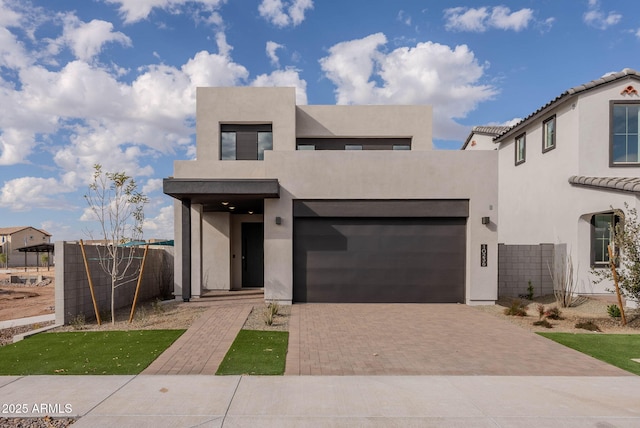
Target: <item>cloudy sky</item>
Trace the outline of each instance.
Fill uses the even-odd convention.
[[[195,87],[200,86],[296,86],[298,104],[429,104],[434,106],[434,145],[440,149],[458,149],[474,125],[507,124],[530,113],[572,87],[627,67],[640,70],[640,2],[625,0],[510,0],[501,2],[436,0],[192,0],[0,0],[0,227],[31,226],[45,229],[57,240],[86,239],[96,225],[86,219],[85,195],[94,163],[101,163],[107,171],[123,171],[134,177],[150,201],[146,209],[145,237],[173,238],[172,199],[162,194],[162,178],[172,175],[173,160],[194,158]]]

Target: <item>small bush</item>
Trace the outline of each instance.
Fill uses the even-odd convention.
[[[620,318],[621,316],[621,311],[619,307],[617,305],[613,304],[614,305],[608,305],[607,308],[607,312],[610,317],[615,318]]]
[[[543,319],[545,315],[545,309],[544,305],[540,304],[537,304],[536,307],[538,313],[539,319],[539,321],[543,320]],[[535,323],[534,324],[535,326]]]
[[[538,326],[542,326],[549,329],[552,328],[552,324],[547,321],[549,320],[545,319],[541,319],[541,320],[534,322],[533,321],[533,325]]]
[[[557,307],[552,307],[545,312],[544,315],[546,318],[554,320],[560,320],[564,319],[561,315],[561,310]]]
[[[523,302],[519,299],[514,299],[511,303],[510,307],[506,308],[504,312],[506,315],[515,316],[520,316],[522,317],[527,316],[527,312],[528,305]]]
[[[70,322],[70,324],[74,330],[83,330],[86,326],[86,320],[84,314],[80,313],[79,312]]]
[[[588,321],[584,322],[580,322],[575,324],[575,328],[589,330],[587,331],[591,331],[600,332],[601,331],[599,327],[594,323],[591,321]]]
[[[270,326],[273,324],[275,317],[278,313],[280,308],[278,304],[276,303],[269,303],[267,307],[265,309],[263,313],[264,320],[266,325]]]

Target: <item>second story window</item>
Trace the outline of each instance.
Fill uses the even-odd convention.
[[[542,149],[543,153],[551,150],[555,148],[556,144],[556,116],[554,115],[548,119],[543,122],[543,136]]]
[[[520,136],[516,137],[515,142],[515,165],[518,165],[524,163],[526,159],[526,134],[521,134]]]
[[[264,160],[264,151],[273,149],[272,124],[248,125],[222,124],[220,130],[220,160]]]
[[[627,165],[636,166],[640,163],[639,155],[640,149],[640,103],[612,103],[611,108],[611,118],[610,127],[611,131],[610,154],[610,165],[615,166]]]

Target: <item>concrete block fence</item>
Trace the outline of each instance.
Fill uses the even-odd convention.
[[[95,318],[95,314],[88,280],[80,244],[76,242],[59,241],[55,243],[56,265],[55,300],[56,324],[67,324],[73,320],[79,315],[83,315],[87,319]],[[148,301],[157,298],[163,299],[172,297],[173,284],[173,247],[165,246],[150,246],[147,256],[138,298],[138,302]],[[111,299],[111,279],[100,266],[98,248],[92,245],[85,245],[85,251],[87,256],[96,299],[101,315],[110,311]],[[116,288],[116,298],[115,303],[116,309],[128,307],[133,303],[137,279]],[[135,248],[134,258],[131,270],[137,270],[141,264],[144,248]]]
[[[546,243],[535,245],[512,245],[498,244],[498,296],[503,297],[517,297],[528,293],[528,284],[530,280],[534,288],[534,296],[553,294],[553,282],[548,268],[554,269],[556,252],[560,253],[562,246]]]

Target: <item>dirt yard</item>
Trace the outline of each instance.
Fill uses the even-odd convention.
[[[49,271],[47,268],[41,268],[37,271],[31,268],[26,272],[22,269],[12,269],[12,274],[0,273],[0,321],[41,315],[52,314],[55,312],[55,270],[52,266]],[[19,284],[11,284],[10,279],[11,275],[29,278],[36,281],[41,274],[43,280],[33,285]]]

